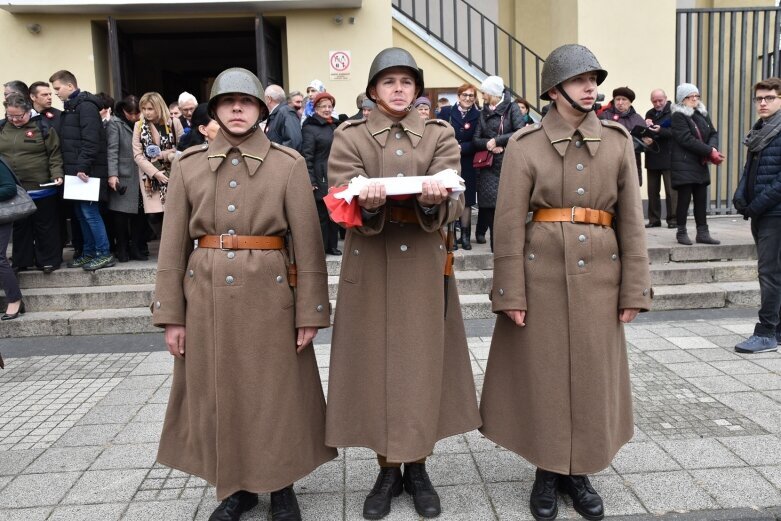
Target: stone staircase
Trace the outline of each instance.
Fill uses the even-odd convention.
[[[0,323],[0,338],[35,336],[134,333],[160,331],[150,325],[150,313],[148,306],[152,299],[156,266],[155,261],[131,262],[91,273],[78,269],[63,268],[47,276],[36,270],[18,274],[28,312],[19,319]],[[668,310],[736,307],[757,307],[759,303],[755,248],[746,224],[735,220],[723,219],[720,224],[710,226],[715,235],[724,239],[724,244],[715,246],[694,245],[690,247],[673,244],[674,231],[654,229],[648,232],[652,280],[655,292],[654,310]],[[488,246],[475,244],[471,252],[456,251],[456,277],[464,319],[493,318],[487,294],[492,284],[493,260]],[[328,256],[329,298],[336,302],[341,258]]]

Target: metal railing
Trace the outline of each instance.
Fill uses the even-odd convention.
[[[681,9],[676,12],[676,63],[675,76],[676,86],[685,81],[697,85],[719,135],[719,149],[727,155],[727,161],[715,170],[715,181],[711,186],[711,213],[734,213],[732,197],[746,159],[746,149],[741,142],[757,118],[752,101],[752,86],[761,79],[781,75],[781,62],[779,58],[781,33],[781,8],[732,8],[728,9]]]
[[[392,0],[393,7],[406,16],[430,35],[466,60],[469,64],[487,75],[500,75],[513,95],[525,98],[535,110],[539,113],[540,75],[544,60],[508,32],[500,27],[484,14],[464,0]]]

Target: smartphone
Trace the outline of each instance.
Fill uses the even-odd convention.
[[[48,183],[43,183],[39,184],[40,187],[44,187],[57,186],[57,183],[53,181]]]

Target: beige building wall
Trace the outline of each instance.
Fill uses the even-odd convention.
[[[0,32],[6,45],[4,52],[0,53],[0,69],[2,76],[0,83],[18,79],[28,84],[39,80],[47,82],[52,73],[60,69],[70,70],[78,79],[80,87],[93,92],[96,86],[95,58],[93,49],[92,26],[92,17],[83,15],[44,15],[38,14],[16,15],[0,10]],[[39,34],[33,34],[27,30],[27,24],[40,24],[41,30]],[[13,51],[8,47],[7,42],[13,42]],[[61,106],[60,100],[55,100],[55,106]]]

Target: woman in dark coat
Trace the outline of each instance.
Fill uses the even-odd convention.
[[[480,112],[476,104],[477,89],[474,85],[466,83],[459,87],[457,91],[458,97],[458,103],[454,106],[443,108],[438,117],[449,122],[455,131],[455,136],[460,148],[461,158],[461,175],[465,182],[466,187],[465,196],[465,208],[460,218],[461,226],[461,234],[459,242],[465,250],[471,250],[471,220],[472,208],[476,203],[477,188],[476,181],[476,172],[473,166],[474,150],[472,140],[477,129]]]
[[[710,183],[709,162],[718,165],[724,160],[724,156],[718,151],[718,135],[700,98],[699,91],[695,85],[685,83],[678,86],[676,92],[676,104],[671,106],[671,127],[673,136],[671,162],[671,173],[672,187],[678,191],[677,212],[677,242],[686,245],[691,245],[693,241],[688,237],[686,225],[689,203],[693,199],[694,205],[694,216],[697,229],[696,242],[707,244],[720,244],[710,236],[706,219],[706,213],[708,202],[708,187]]]
[[[504,82],[499,76],[489,76],[482,83],[480,89],[485,103],[478,119],[478,128],[473,138],[474,151],[489,150],[493,155],[492,166],[484,168],[477,169],[477,190],[479,211],[478,218],[478,229],[480,221],[484,220],[491,233],[490,245],[493,252],[493,223],[499,184],[499,180],[505,148],[510,138],[516,131],[524,126],[524,122],[520,110],[517,105],[508,95],[504,95]]]
[[[3,321],[15,319],[25,312],[24,304],[22,300],[22,294],[16,277],[8,261],[6,252],[13,230],[13,222],[0,224],[0,287],[4,291],[6,303],[6,311],[0,318]],[[0,158],[0,202],[12,199],[17,194],[16,181],[10,169],[4,161]],[[0,367],[2,367],[2,360],[0,356]]]
[[[331,220],[323,199],[328,192],[327,165],[333,139],[333,133],[338,124],[331,116],[335,103],[335,99],[329,92],[321,92],[314,98],[314,107],[315,113],[304,121],[302,128],[302,154],[305,158],[318,211],[325,252],[332,255],[343,255],[338,248],[338,225]]]

